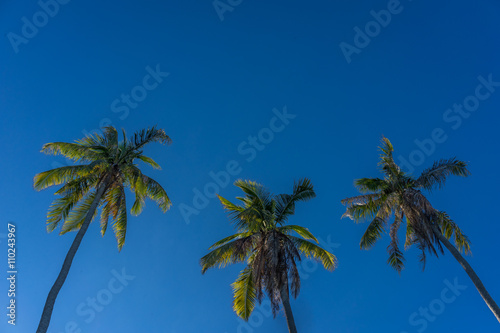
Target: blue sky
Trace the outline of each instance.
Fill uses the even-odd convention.
[[[264,303],[245,326],[231,310],[231,285],[242,266],[236,266],[201,274],[198,262],[212,243],[234,232],[218,201],[212,197],[201,199],[195,193],[215,191],[232,201],[240,193],[220,174],[230,166],[230,183],[239,178],[256,180],[277,193],[290,192],[294,180],[308,176],[316,187],[317,199],[299,205],[291,222],[308,227],[338,257],[339,267],[331,274],[309,262],[302,264],[302,290],[292,305],[299,332],[494,332],[499,325],[458,263],[447,253],[438,259],[431,257],[423,273],[414,248],[406,252],[406,268],[400,276],[386,264],[387,235],[371,251],[360,251],[358,242],[367,225],[339,219],[345,210],[339,200],[356,194],[353,179],[378,176],[377,165],[379,139],[384,135],[395,145],[395,157],[416,175],[435,160],[455,156],[470,163],[471,177],[451,178],[444,189],[428,195],[434,206],[449,213],[471,239],[473,256],[467,258],[492,295],[500,302],[497,235],[500,231],[494,210],[499,199],[498,156],[500,95],[499,4],[492,0],[476,3],[449,1],[297,1],[218,1],[186,1],[169,4],[158,1],[59,2],[26,3],[1,2],[0,82],[2,159],[2,221],[0,237],[2,277],[6,275],[8,220],[17,225],[17,326],[7,325],[8,281],[0,282],[1,332],[34,332],[47,295],[75,234],[47,234],[44,220],[55,190],[36,192],[31,188],[34,174],[66,163],[62,158],[43,155],[39,151],[45,142],[74,140],[106,124],[125,128],[128,133],[157,124],[173,138],[172,146],[151,145],[146,150],[164,169],[143,169],[165,187],[174,205],[165,215],[150,201],[140,217],[130,217],[126,245],[119,253],[112,232],[100,237],[98,223],[90,226],[56,303],[49,332],[288,332],[282,313],[274,321]],[[188,217],[181,207],[197,209]],[[217,186],[212,175],[222,177]],[[43,6],[52,15],[40,14]],[[419,312],[434,309],[427,317]]]

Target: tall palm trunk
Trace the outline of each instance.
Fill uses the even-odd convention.
[[[472,281],[485,302],[493,313],[498,321],[500,322],[500,309],[499,307],[490,295],[477,275],[469,264],[465,259],[455,247],[447,238],[443,236],[439,229],[434,225],[433,230],[439,239],[451,253],[464,269]]]
[[[292,310],[290,305],[289,298],[288,287],[285,288],[287,289],[283,288],[280,293],[281,294],[281,298],[284,309],[286,319],[289,330],[290,333],[297,333],[297,331],[294,320]]]
[[[87,230],[100,201],[107,187],[107,182],[105,179],[99,186],[95,197],[86,216],[84,221],[73,242],[67,254],[59,274],[48,295],[36,333],[46,333],[49,326],[53,309],[57,296],[65,281],[70,269],[74,257]]]

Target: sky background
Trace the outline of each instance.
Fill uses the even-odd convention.
[[[498,189],[500,84],[478,89],[486,97],[466,117],[447,111],[455,105],[473,101],[481,77],[500,83],[499,2],[490,0],[480,2],[404,0],[397,7],[390,1],[244,1],[220,2],[232,8],[219,15],[211,1],[112,1],[96,2],[73,1],[59,5],[58,12],[44,22],[39,3],[1,1],[0,94],[2,158],[1,173],[0,276],[7,277],[7,222],[17,225],[17,326],[7,325],[8,285],[4,277],[0,283],[0,332],[35,332],[46,297],[75,234],[46,233],[45,220],[55,189],[37,192],[31,187],[34,174],[68,163],[62,158],[39,153],[44,142],[76,140],[105,124],[127,129],[128,133],[157,124],[174,140],[171,146],[149,145],[145,151],[164,168],[157,171],[143,165],[144,172],[162,183],[174,204],[165,215],[150,201],[141,216],[129,218],[126,244],[120,253],[111,230],[101,238],[98,223],[91,224],[55,305],[49,332],[124,332],[215,333],[288,332],[282,312],[273,320],[264,301],[246,325],[232,311],[232,287],[242,264],[201,274],[199,260],[213,243],[235,232],[217,199],[209,198],[202,209],[186,218],[179,207],[194,206],[195,193],[214,181],[209,174],[224,171],[229,161],[236,161],[240,167],[227,186],[218,186],[218,193],[231,200],[241,194],[231,183],[240,178],[258,181],[276,193],[290,193],[294,180],[308,176],[315,186],[317,198],[299,205],[289,222],[308,227],[340,261],[333,274],[306,260],[302,266],[302,287],[299,297],[291,303],[299,332],[498,332],[498,324],[462,268],[448,252],[438,259],[430,257],[423,273],[416,249],[406,251],[406,268],[400,276],[386,264],[387,235],[369,251],[359,250],[359,241],[367,225],[340,218],[345,210],[339,200],[357,194],[352,181],[362,177],[378,177],[378,149],[382,134],[392,140],[397,161],[414,161],[409,167],[417,175],[436,160],[455,156],[470,163],[470,178],[450,178],[444,189],[428,194],[434,206],[449,213],[471,239],[473,255],[467,258],[493,297],[500,302],[500,269],[498,265]],[[387,10],[388,6],[398,11],[347,60],[339,44],[355,45],[356,27],[377,29],[371,11]],[[142,101],[126,112],[120,95],[140,92],[149,67],[166,73]],[[464,286],[454,301],[439,308],[446,281]],[[32,22],[35,15],[39,29],[18,45],[26,20]],[[86,299],[99,297],[107,303],[92,317]],[[255,154],[248,152],[250,137],[261,134],[265,142]],[[428,320],[417,312],[430,305],[439,313]],[[285,109],[291,115],[287,125],[272,119]],[[123,273],[130,277],[120,286],[114,275]],[[270,133],[271,122],[283,130]],[[439,142],[430,138],[437,129]],[[416,142],[426,142],[423,152]]]

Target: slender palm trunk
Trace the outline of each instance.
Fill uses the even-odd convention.
[[[288,288],[287,286],[286,290],[282,289],[281,292],[281,298],[284,309],[286,319],[289,330],[290,333],[297,333],[297,331],[294,320],[292,311],[289,300]]]
[[[498,321],[500,322],[500,309],[499,307],[490,295],[477,275],[469,264],[465,259],[450,241],[445,237],[442,234],[436,226],[433,226],[433,229],[439,239],[451,253],[464,269],[472,281],[485,302],[493,313]]]
[[[92,203],[83,223],[74,240],[67,254],[60,272],[48,295],[36,333],[46,333],[49,326],[53,309],[57,296],[65,281],[70,269],[74,257],[87,230],[100,201],[107,187],[107,181],[103,181],[98,188],[96,195]]]

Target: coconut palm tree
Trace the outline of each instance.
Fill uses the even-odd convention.
[[[143,149],[146,144],[156,142],[169,144],[171,140],[163,130],[155,127],[137,132],[128,140],[123,130],[123,141],[118,142],[118,133],[114,127],[105,127],[102,135],[89,135],[75,143],[57,142],[45,144],[41,151],[47,154],[62,155],[71,160],[83,164],[60,167],[37,174],[34,178],[34,189],[41,190],[56,185],[63,185],[55,194],[60,196],[53,201],[48,211],[47,229],[50,233],[62,224],[60,234],[78,230],[75,238],[67,254],[60,272],[48,295],[36,333],[45,333],[48,328],[56,298],[67,276],[74,257],[91,222],[97,215],[99,207],[101,212],[100,216],[101,234],[106,232],[110,216],[112,220],[112,227],[118,243],[118,249],[121,250],[124,245],[127,227],[127,217],[125,191],[127,187],[135,194],[135,200],[131,210],[132,215],[140,214],[147,198],[154,200],[164,212],[172,205],[166,192],[156,181],[142,173],[134,161],[140,160],[157,169],[161,167],[152,159],[143,155]]]
[[[448,176],[453,175],[465,177],[469,175],[467,164],[454,158],[437,161],[417,178],[404,173],[393,159],[393,146],[385,136],[380,147],[381,152],[379,165],[384,176],[383,178],[362,178],[355,181],[356,186],[362,195],[345,199],[341,202],[348,207],[343,217],[348,217],[357,222],[366,219],[372,219],[361,239],[360,245],[361,249],[370,249],[388,228],[389,229],[390,243],[387,249],[389,254],[388,263],[399,272],[404,268],[404,256],[399,246],[398,231],[402,224],[406,221],[406,234],[405,249],[414,244],[421,250],[420,259],[425,269],[426,252],[438,256],[438,252],[444,253],[442,245],[446,247],[465,270],[488,306],[500,323],[500,309],[488,292],[474,271],[460,253],[470,254],[470,241],[453,220],[444,212],[436,210],[430,203],[421,191],[425,190],[429,191],[443,187]],[[394,216],[393,222],[389,224],[390,216]]]
[[[202,273],[215,266],[221,268],[229,264],[246,262],[246,266],[240,273],[236,281],[232,284],[234,296],[233,308],[237,315],[247,321],[255,306],[257,300],[260,305],[265,292],[270,300],[274,318],[282,303],[290,332],[297,332],[290,304],[289,290],[296,299],[300,288],[300,276],[296,265],[301,259],[301,254],[308,258],[314,259],[322,263],[326,270],[334,271],[337,261],[335,256],[309,240],[319,243],[307,228],[296,225],[286,225],[290,216],[294,214],[296,202],[306,201],[316,196],[310,180],[302,179],[294,184],[292,194],[282,194],[274,195],[267,191],[263,186],[252,181],[238,180],[233,184],[245,192],[245,196],[238,198],[243,204],[236,205],[219,196],[220,201],[237,229],[237,233],[218,241],[210,247],[211,251],[201,259]],[[293,231],[303,238],[292,236]]]

